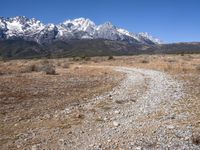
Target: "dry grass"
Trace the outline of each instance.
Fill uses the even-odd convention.
[[[94,63],[93,64],[99,65],[103,65],[122,66],[120,65],[126,66],[143,68],[152,69],[156,70],[163,71],[173,74],[182,73],[193,73],[198,72],[198,67],[200,63],[200,56],[199,54],[193,55],[187,55],[185,54],[184,56],[178,55],[149,55],[131,56],[115,57],[115,59],[113,60],[106,61],[106,57],[100,58],[94,58],[92,59]]]
[[[104,120],[100,117],[96,117],[94,120],[97,122],[104,122]]]
[[[62,64],[62,67],[65,68],[70,68],[70,64],[65,62],[65,63]]]
[[[100,102],[95,106],[98,108],[102,109],[106,111],[112,108],[108,105],[110,104],[106,102]]]
[[[192,143],[198,145],[200,145],[200,135],[198,134],[196,134],[192,136]]]
[[[31,129],[46,127],[44,128],[56,128],[67,129],[74,125],[79,124],[84,120],[84,116],[80,115],[79,117],[73,115],[64,119],[60,119],[56,120],[52,118],[52,115],[47,119],[44,118],[45,114],[52,114],[56,111],[61,111],[67,106],[81,103],[93,97],[111,89],[122,79],[121,75],[106,68],[97,68],[85,66],[79,67],[79,61],[77,64],[71,65],[66,69],[61,65],[57,65],[58,61],[62,64],[69,64],[68,60],[62,59],[58,60],[14,60],[7,62],[2,62],[0,65],[0,71],[2,74],[0,77],[0,134],[0,145],[14,140],[17,135]],[[44,67],[52,65],[58,75],[47,75],[44,68]],[[41,118],[42,121],[37,121],[37,118]]]

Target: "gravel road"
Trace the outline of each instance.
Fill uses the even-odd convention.
[[[165,73],[152,70],[123,67],[113,67],[113,69],[124,74],[124,78],[117,87],[116,86],[113,90],[77,106],[68,107],[64,110],[69,112],[73,109],[80,109],[80,114],[84,115],[82,123],[72,126],[67,133],[63,133],[57,144],[52,145],[52,148],[58,148],[65,150],[88,150],[119,149],[123,150],[130,149],[136,150],[149,149],[196,149],[200,149],[199,145],[193,144],[191,140],[192,134],[192,127],[189,125],[181,125],[177,123],[188,116],[184,114],[176,114],[174,106],[178,101],[184,97],[184,93],[182,91],[182,84]],[[64,111],[54,115],[59,116],[64,115]]]

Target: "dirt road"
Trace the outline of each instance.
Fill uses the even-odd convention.
[[[88,102],[88,103],[77,106],[81,108],[81,113],[85,116],[82,124],[72,127],[70,134],[64,134],[58,145],[56,145],[64,149],[200,149],[197,145],[192,144],[189,139],[192,135],[191,127],[183,128],[179,127],[176,122],[184,118],[184,115],[176,115],[172,106],[185,95],[182,91],[182,84],[172,78],[168,75],[162,72],[150,70],[121,67],[116,67],[115,70],[125,74],[124,80],[116,87],[111,91],[95,98]],[[66,109],[70,111],[71,107]]]

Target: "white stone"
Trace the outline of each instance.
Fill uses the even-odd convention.
[[[117,127],[118,126],[121,124],[117,123],[119,122],[113,121],[113,125]]]
[[[115,110],[114,113],[116,114],[120,114],[120,111],[119,110]]]
[[[142,150],[142,147],[138,146],[140,147],[136,147],[135,150]]]
[[[172,125],[168,125],[167,128],[169,129],[173,129],[176,128]]]

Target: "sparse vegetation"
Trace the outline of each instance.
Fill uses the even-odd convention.
[[[179,104],[174,107],[177,111],[175,114],[193,114],[188,116],[188,120],[184,119],[184,124],[191,124],[193,128],[198,128],[199,112],[199,77],[198,79],[200,59],[199,55],[192,55],[189,57],[186,53],[184,56],[178,55],[158,55],[150,56],[144,55],[127,57],[125,56],[121,57],[115,56],[115,60],[108,60],[108,56],[102,57],[92,58],[92,61],[87,61],[81,60],[76,62],[71,59],[53,59],[17,60],[12,60],[0,63],[0,73],[3,73],[0,77],[0,107],[1,105],[0,114],[0,126],[2,135],[8,135],[8,137],[15,137],[25,132],[29,138],[29,131],[36,130],[42,138],[53,136],[56,136],[56,133],[52,132],[54,135],[49,132],[46,132],[43,128],[48,128],[48,131],[56,131],[72,134],[75,126],[79,126],[85,123],[88,116],[87,113],[91,113],[91,117],[93,115],[91,123],[101,124],[103,125],[107,123],[112,126],[112,121],[116,118],[108,118],[112,115],[116,116],[124,113],[121,109],[119,114],[113,110],[118,110],[118,108],[124,108],[128,105],[130,101],[137,103],[136,99],[128,99],[128,101],[119,100],[115,100],[112,94],[106,98],[106,101],[99,100],[95,103],[86,111],[82,106],[90,100],[97,96],[112,90],[124,77],[124,75],[104,67],[105,66],[121,66],[140,68],[144,68],[162,71],[165,69],[166,73],[186,84],[184,87],[187,94],[193,96]],[[29,139],[25,142],[26,137],[18,137],[17,141],[22,142],[22,148],[27,148],[34,143],[33,139]],[[13,139],[2,136],[0,140],[0,144],[5,145],[9,145],[16,147]],[[138,118],[139,120],[158,119],[162,117],[162,113],[156,113],[156,115],[149,114],[148,117]],[[199,136],[196,135],[192,137],[189,137],[190,143],[199,146]],[[57,76],[44,75],[49,73],[52,74],[60,74]],[[109,114],[108,116],[98,115],[101,113]],[[142,63],[142,60],[148,60],[148,63]],[[181,126],[181,122],[178,122],[177,126]],[[147,131],[144,129],[140,128],[142,132]],[[72,107],[74,109],[68,109],[68,106]],[[49,114],[49,117],[43,117]],[[176,121],[176,117],[172,121]],[[137,129],[133,129],[134,133]],[[35,138],[39,138],[36,134]],[[81,111],[76,111],[77,108]],[[66,67],[68,69],[62,69]],[[5,118],[11,118],[8,120]]]
[[[70,66],[70,64],[65,62],[62,66],[64,68],[69,68]]]
[[[111,108],[108,103],[104,102],[100,102],[95,106],[98,108],[102,109],[106,111],[110,109],[111,109]]]
[[[104,120],[100,117],[98,117],[94,119],[96,120],[94,121],[99,122],[103,122]]]
[[[1,72],[0,71],[0,76],[5,74]]]
[[[20,72],[23,73],[39,72],[44,72],[49,75],[56,75],[55,66],[47,60],[43,60],[38,63],[36,62],[29,64],[28,64],[23,67],[22,68]]]
[[[59,62],[61,61],[57,62],[57,66],[61,66],[61,62]]]
[[[83,60],[88,61],[92,60],[91,59],[91,57],[87,57]]]
[[[42,61],[41,59],[41,64],[44,65],[49,64],[51,62],[47,59],[43,59]]]
[[[116,104],[123,104],[125,102],[118,100],[114,102],[118,103]]]
[[[108,60],[113,60],[115,58],[112,56],[108,56]]]
[[[56,75],[55,67],[51,64],[45,64],[47,65],[43,65],[40,69],[46,73],[48,75]]]
[[[200,65],[197,65],[196,68],[197,71],[200,71]]]
[[[75,61],[79,61],[81,59],[78,57],[73,57],[72,60]]]
[[[32,64],[29,66],[27,66],[27,72],[30,72],[37,71],[37,67],[36,64]]]
[[[196,145],[200,145],[200,135],[198,133],[197,135],[193,135],[192,138],[192,143],[194,143]]]
[[[140,62],[145,64],[150,62],[147,60],[141,60]]]

